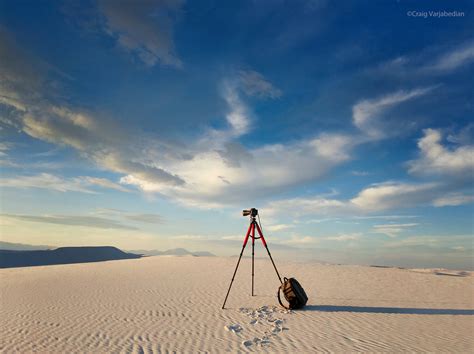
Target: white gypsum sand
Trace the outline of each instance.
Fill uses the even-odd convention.
[[[256,351],[305,353],[317,351],[347,352],[352,351],[391,351],[474,352],[473,326],[474,322],[473,278],[471,273],[413,271],[406,269],[300,263],[276,262],[282,276],[296,276],[309,295],[307,310],[289,312],[277,307],[276,292],[278,281],[269,259],[256,259],[256,296],[250,297],[251,272],[249,259],[243,259],[228,300],[226,311],[221,308],[237,259],[212,257],[149,257],[140,259],[93,263],[8,269],[0,269],[0,350],[7,353],[20,352],[68,353],[81,352],[193,352]]]

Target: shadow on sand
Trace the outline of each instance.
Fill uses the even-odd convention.
[[[321,305],[320,306],[314,305],[309,305],[304,308],[304,311],[336,312],[345,312],[368,313],[398,314],[408,314],[431,315],[474,315],[474,310],[470,309],[441,309],[419,308],[408,308],[386,307],[373,307],[351,306],[343,306]]]

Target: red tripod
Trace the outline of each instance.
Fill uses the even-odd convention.
[[[244,216],[250,215],[250,224],[248,230],[246,234],[240,255],[235,269],[223,304],[222,309],[224,309],[228,297],[239,265],[245,248],[248,242],[249,236],[252,238],[252,289],[251,295],[254,296],[254,259],[255,239],[261,239],[264,247],[265,247],[278,277],[280,283],[283,283],[280,276],[272,257],[260,227],[256,220],[256,216],[258,215],[258,210],[254,208],[242,211]],[[255,238],[255,228],[260,236]]]

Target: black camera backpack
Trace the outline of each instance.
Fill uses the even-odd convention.
[[[278,289],[278,300],[281,306],[287,309],[298,309],[302,308],[307,304],[308,298],[303,288],[295,278],[289,278],[289,279],[285,277],[283,282]],[[282,291],[286,299],[290,305],[286,306],[282,303],[280,295],[280,290]]]

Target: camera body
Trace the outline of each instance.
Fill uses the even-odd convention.
[[[253,208],[249,209],[243,210],[242,214],[243,216],[247,216],[256,217],[258,214],[258,210],[256,208]]]

